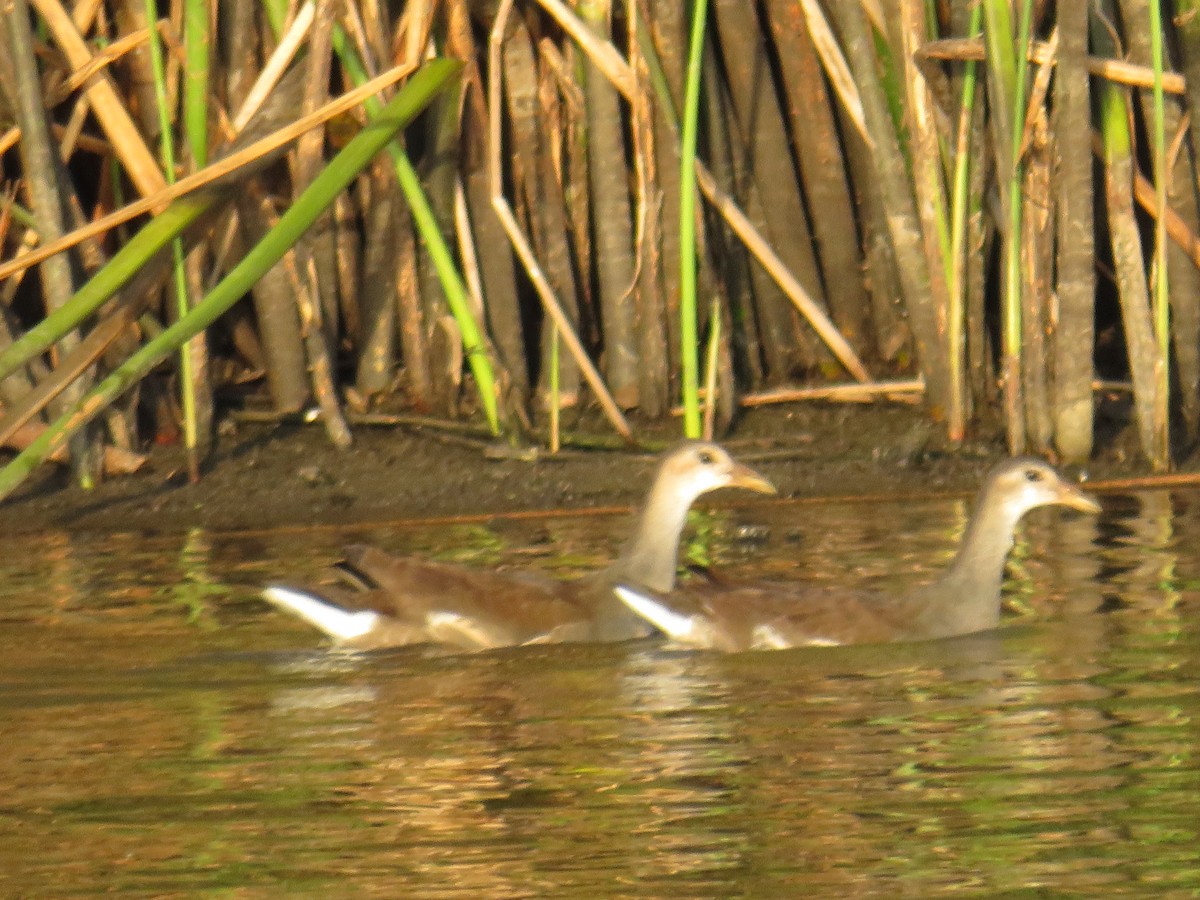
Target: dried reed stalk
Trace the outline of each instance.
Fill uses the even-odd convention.
[[[1054,353],[1055,400],[1055,447],[1066,462],[1084,463],[1091,454],[1093,437],[1092,357],[1078,350],[1094,345],[1095,294],[1092,159],[1088,143],[1066,137],[1091,132],[1090,84],[1087,72],[1088,10],[1084,4],[1064,4],[1058,11],[1057,30],[1060,42],[1057,76],[1054,91],[1054,124],[1057,173],[1056,197],[1058,248],[1057,270],[1058,324]]]
[[[639,406],[639,356],[635,314],[637,284],[633,251],[632,215],[626,170],[623,163],[626,153],[618,92],[603,72],[589,57],[584,66],[583,84],[587,126],[589,187],[593,206],[591,224],[601,314],[604,325],[604,364],[606,379],[616,403],[624,410]],[[607,44],[611,26],[611,0],[581,0],[578,5],[579,14],[596,37]],[[627,89],[624,96],[632,102],[636,91]]]

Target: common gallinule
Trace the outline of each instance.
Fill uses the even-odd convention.
[[[615,597],[612,587],[620,581],[664,595],[674,588],[679,540],[692,502],[704,493],[727,486],[774,494],[775,489],[762,475],[735,461],[719,445],[703,442],[686,442],[665,454],[630,537],[616,560],[604,569],[574,581],[560,581],[538,573],[484,570],[408,557],[394,557],[376,548],[351,546],[340,569],[351,588],[311,591],[273,584],[263,592],[266,600],[303,618],[345,648],[369,649],[430,641],[473,650],[537,642],[622,640],[649,634],[652,629]]]
[[[811,587],[750,585],[719,589],[704,586],[664,596],[632,584],[620,583],[614,590],[627,606],[676,642],[688,646],[730,651],[926,640],[987,630],[999,624],[1001,583],[1016,524],[1027,511],[1043,505],[1064,505],[1089,513],[1101,510],[1093,499],[1063,479],[1048,464],[1033,458],[1016,458],[1000,464],[989,473],[954,560],[940,578],[905,595],[871,595]]]

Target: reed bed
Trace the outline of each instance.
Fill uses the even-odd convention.
[[[519,0],[383,3],[85,0],[14,0],[0,17],[0,161],[5,189],[0,214],[0,439],[21,451],[0,473],[0,498],[46,459],[69,459],[81,484],[135,465],[146,441],[181,435],[196,478],[219,414],[235,404],[262,418],[315,413],[337,446],[351,446],[353,422],[403,415],[472,421],[498,439],[558,446],[580,436],[596,409],[619,439],[636,443],[640,423],[679,413],[686,435],[727,431],[739,407],[777,402],[905,402],[942,426],[950,443],[1003,429],[1009,449],[1084,463],[1094,451],[1098,391],[1130,384],[1135,429],[1148,465],[1162,471],[1200,435],[1200,229],[1191,104],[1200,89],[1200,0],[1104,0],[1100,3],[901,0],[698,0],[694,1]]]

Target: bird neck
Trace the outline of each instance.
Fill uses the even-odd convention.
[[[970,521],[952,563],[938,579],[917,592],[928,602],[922,616],[928,624],[948,633],[964,633],[994,627],[999,621],[1001,588],[1007,556],[1013,545],[1015,527],[1022,514],[998,498],[985,496],[980,501]]]
[[[660,479],[653,487],[646,503],[637,516],[633,531],[610,570],[612,575],[661,592],[668,592],[674,587],[680,537],[686,522],[688,509],[695,498],[670,479],[665,481]]]

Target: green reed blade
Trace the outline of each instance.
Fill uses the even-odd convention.
[[[696,0],[693,11],[687,71],[681,150],[680,195],[680,262],[681,270],[680,323],[682,390],[685,436],[694,439],[701,435],[701,422],[698,395],[698,372],[695,207],[696,195],[695,171],[704,34],[707,16],[707,0]]]

